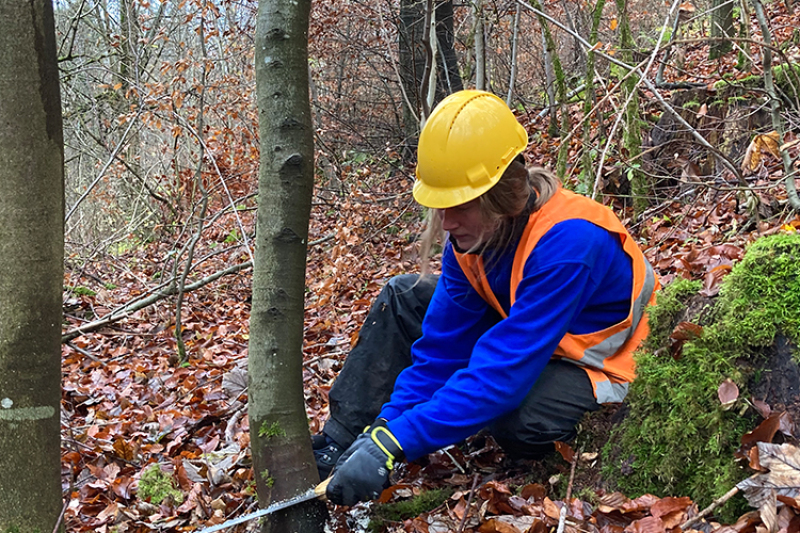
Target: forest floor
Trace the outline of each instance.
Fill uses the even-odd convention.
[[[246,369],[251,272],[243,271],[187,294],[181,319],[189,358],[183,365],[176,358],[174,300],[163,300],[100,330],[77,337],[63,346],[62,474],[66,497],[64,520],[67,531],[186,531],[211,525],[256,509],[246,410]],[[566,532],[659,533],[677,527],[698,508],[689,495],[669,498],[611,493],[599,475],[600,449],[579,449],[573,462],[569,447],[543,462],[512,461],[488,438],[480,436],[399,469],[397,484],[384,493],[383,501],[407,500],[421,491],[444,488],[443,502],[430,509],[417,508],[386,518],[388,530],[426,533],[463,532],[543,533],[557,526],[562,506],[569,506]],[[324,184],[316,190],[309,237],[303,376],[311,433],[319,432],[327,417],[327,395],[373,299],[386,281],[396,274],[418,271],[416,242],[422,229],[422,213],[410,196],[414,168],[389,155],[379,160],[355,161],[341,169],[338,185]],[[647,213],[633,221],[623,185],[605,199],[623,218],[665,285],[676,277],[704,280],[703,295],[713,297],[723,276],[755,238],[780,231],[800,231],[800,218],[787,207],[781,162],[765,149],[757,168],[747,175],[755,205],[724,175],[710,188],[678,171],[673,179],[659,188]],[[88,262],[69,257],[65,280],[66,332],[148,292],[162,279],[171,247],[168,235],[162,241],[133,245],[126,252]],[[197,251],[199,275],[208,275],[249,258],[244,249],[230,246],[236,227],[232,218],[221,217],[206,233]],[[718,61],[707,61],[707,48],[698,42],[684,50],[695,80],[710,85],[727,72],[736,78],[752,74],[734,69],[735,51]],[[546,136],[546,122],[531,109],[521,120],[533,137],[527,161],[547,166],[555,157],[559,142]],[[783,4],[768,4],[777,41],[788,40],[800,19],[787,13]],[[332,508],[331,532],[358,531],[360,506],[356,512]],[[146,492],[141,488],[158,486],[151,471],[143,484],[142,475],[154,463],[174,479],[175,486]],[[747,516],[730,529],[745,533],[764,527],[757,517]],[[602,434],[612,422],[611,410],[585,430]],[[611,160],[603,189],[611,190],[620,174]],[[253,212],[240,213],[246,231],[253,233]]]

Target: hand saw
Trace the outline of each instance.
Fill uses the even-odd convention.
[[[316,498],[325,499],[326,489],[328,484],[332,478],[328,477],[325,481],[301,494],[294,497],[270,504],[267,508],[245,515],[236,518],[198,531],[195,533],[211,533],[229,528],[247,521],[255,519],[290,507]]]

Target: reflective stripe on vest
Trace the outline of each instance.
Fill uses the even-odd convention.
[[[590,377],[598,403],[614,403],[622,401],[627,394],[628,384],[635,376],[635,366],[633,354],[648,333],[645,311],[647,305],[655,303],[655,292],[658,287],[658,281],[653,270],[626,229],[610,209],[590,199],[560,188],[556,193],[542,208],[531,214],[515,253],[511,277],[510,305],[515,303],[517,286],[523,278],[525,263],[540,239],[555,225],[563,221],[574,219],[586,220],[618,236],[625,252],[632,260],[633,280],[630,310],[625,320],[599,331],[580,335],[568,333],[563,337],[553,355],[561,357],[582,367]],[[458,262],[472,286],[504,319],[507,315],[489,286],[481,255],[455,253]]]

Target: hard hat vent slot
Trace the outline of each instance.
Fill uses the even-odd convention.
[[[478,94],[469,99],[464,102],[454,115],[450,123],[450,131],[452,129],[462,111],[472,102],[477,99],[482,98],[490,96],[486,94]]]

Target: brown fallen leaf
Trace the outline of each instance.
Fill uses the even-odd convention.
[[[478,530],[481,533],[522,533],[522,531],[513,525],[495,518],[482,523]]]
[[[769,417],[771,412],[771,407],[766,402],[753,398],[752,403],[757,412],[765,419]]]
[[[739,395],[739,388],[730,378],[726,378],[718,387],[718,396],[722,406],[723,410],[729,410],[735,403]]]
[[[666,529],[661,519],[653,516],[648,516],[633,522],[624,529],[624,533],[664,533]]]
[[[653,516],[660,518],[676,511],[685,511],[692,505],[692,500],[688,497],[665,497],[658,501],[651,507],[650,511]]]
[[[753,431],[749,432],[742,436],[741,441],[744,448],[748,448],[758,442],[771,442],[775,434],[780,430],[791,435],[791,429],[793,425],[790,414],[782,410],[782,412],[773,413],[765,420],[758,425]]]
[[[757,442],[758,458],[761,465],[770,471],[752,477],[738,483],[737,487],[744,492],[745,497],[752,506],[759,509],[775,494],[795,498],[800,494],[800,450],[795,446],[789,443],[778,445],[765,442]]]
[[[562,457],[566,462],[571,464],[574,460],[575,454],[574,450],[569,445],[561,441],[557,441],[554,443],[556,451],[560,453]]]

